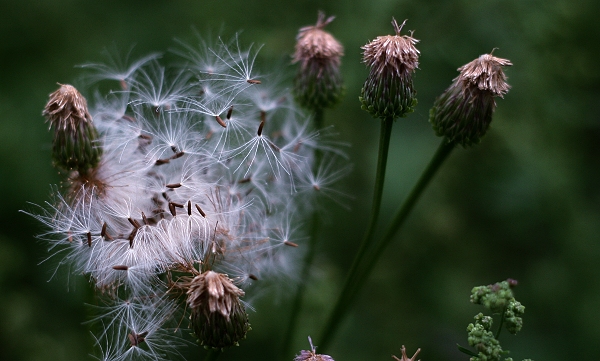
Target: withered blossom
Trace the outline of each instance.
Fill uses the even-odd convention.
[[[414,45],[420,41],[411,36],[399,34],[406,21],[399,26],[394,18],[392,24],[396,34],[392,35],[380,36],[363,47],[363,62],[371,69],[362,89],[361,96],[362,108],[375,117],[384,119],[402,117],[413,111],[417,103],[415,90],[413,86],[412,74],[418,67],[419,52]]]
[[[193,330],[201,343],[206,346],[218,349],[235,345],[244,338],[249,328],[248,317],[239,298],[244,295],[244,291],[234,285],[227,275],[211,271],[206,271],[193,279],[187,292],[187,302],[191,310],[191,321]]]
[[[316,25],[301,28],[297,37],[293,59],[293,63],[300,63],[300,68],[295,79],[294,93],[297,100],[303,107],[313,110],[328,108],[339,102],[343,94],[343,83],[341,78],[340,69],[341,58],[344,54],[343,46],[328,32],[323,28],[334,20],[334,16],[326,18],[324,13],[319,12],[318,19]]]
[[[301,350],[299,355],[297,355],[294,359],[294,361],[334,361],[334,360],[331,356],[327,355],[319,354],[316,353],[316,348],[317,347],[313,346],[312,340],[309,336],[308,338],[311,348],[311,350]]]
[[[503,71],[503,67],[513,65],[509,60],[496,57],[490,53],[482,55],[476,59],[457,69],[460,73],[453,81],[452,85],[436,100],[430,112],[430,121],[438,136],[444,136],[449,140],[466,147],[478,143],[488,130],[496,104],[494,97],[503,97],[511,87],[506,83],[507,78]]]
[[[92,118],[88,110],[87,101],[76,88],[70,85],[59,84],[61,88],[50,94],[49,99],[42,113],[54,129],[53,152],[53,159],[55,164],[67,170],[76,170],[83,174],[98,165],[102,151],[96,142],[98,135],[92,122]]]
[[[392,358],[396,361],[415,361],[416,357],[417,357],[421,350],[420,347],[411,358],[408,358],[407,354],[406,353],[406,349],[404,345],[402,345],[402,349],[401,350],[402,354],[402,358],[399,358],[394,355],[392,355]]]

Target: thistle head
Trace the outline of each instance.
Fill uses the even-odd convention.
[[[191,310],[191,321],[194,332],[202,344],[208,347],[220,349],[226,347],[237,345],[239,340],[243,339],[250,327],[247,314],[239,298],[244,295],[244,291],[237,287],[227,275],[209,270],[195,277],[191,282],[187,295],[187,302]]]
[[[331,356],[327,355],[319,354],[316,353],[316,348],[317,347],[313,346],[312,340],[309,335],[308,339],[311,347],[311,350],[301,350],[299,355],[297,355],[294,359],[294,361],[334,361],[334,360]]]
[[[415,352],[413,356],[409,358],[407,355],[405,346],[403,345],[402,344],[401,353],[401,358],[399,358],[394,355],[392,355],[392,358],[396,361],[415,361],[416,357],[417,357],[421,350],[420,348]]]
[[[334,16],[325,19],[325,14],[320,11],[316,25],[301,28],[298,35],[293,58],[293,63],[300,63],[300,68],[294,82],[294,91],[296,99],[300,105],[311,110],[323,109],[331,107],[340,101],[344,90],[339,68],[344,51],[343,46],[328,32],[324,30],[325,26],[334,20]]]
[[[503,67],[513,65],[509,60],[496,57],[491,54],[485,54],[458,69],[460,73],[453,81],[452,85],[440,96],[436,100],[433,107],[430,111],[430,122],[438,136],[442,136],[465,147],[479,143],[489,127],[496,106],[495,97],[503,97],[510,88],[506,81],[506,77],[503,71]]]
[[[417,103],[416,94],[413,85],[412,75],[418,66],[419,51],[414,47],[418,40],[408,35],[400,35],[401,30],[406,21],[399,26],[394,18],[392,24],[395,30],[395,35],[380,36],[363,47],[363,61],[371,69],[362,89],[360,99],[363,109],[368,111],[373,116],[381,119],[403,117],[414,110]]]
[[[94,169],[99,163],[102,150],[97,143],[98,134],[88,110],[87,101],[76,88],[70,85],[59,84],[60,88],[51,94],[42,114],[46,117],[54,131],[53,150],[53,159],[56,165],[66,170],[76,170],[80,173],[87,173],[89,169]]]

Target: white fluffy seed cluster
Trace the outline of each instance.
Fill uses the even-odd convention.
[[[184,60],[184,66],[166,69],[158,55],[151,55],[126,65],[113,59],[107,64],[87,64],[95,84],[116,86],[107,95],[99,94],[88,100],[94,125],[100,133],[97,146],[103,148],[99,166],[85,174],[71,173],[68,192],[56,191],[53,200],[36,212],[28,212],[50,229],[40,237],[50,243],[51,258],[57,258],[75,274],[88,274],[107,302],[97,310],[101,332],[95,336],[102,351],[101,360],[168,359],[184,343],[170,327],[188,327],[180,322],[187,317],[183,298],[190,279],[208,270],[226,274],[241,288],[248,289],[276,276],[293,274],[299,251],[296,232],[305,216],[313,211],[315,195],[330,190],[329,185],[346,172],[336,164],[341,154],[336,143],[323,138],[323,134],[311,129],[309,119],[294,106],[288,92],[269,81],[269,77],[254,75],[255,48],[241,49],[236,36],[231,42],[219,41],[213,46],[202,40],[198,47],[186,45],[176,53]],[[314,167],[316,149],[323,154],[321,166]]]

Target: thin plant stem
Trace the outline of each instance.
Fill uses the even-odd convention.
[[[306,291],[306,287],[310,274],[311,267],[316,253],[316,247],[320,225],[320,218],[318,215],[318,211],[314,211],[311,226],[311,233],[307,247],[308,248],[305,257],[299,285],[296,292],[288,325],[285,331],[281,358],[285,360],[291,351],[292,342],[295,334],[299,317],[301,312],[303,299]],[[315,111],[314,122],[316,130],[322,129],[324,122],[324,109],[320,108]],[[313,165],[313,171],[317,172],[321,163],[323,154],[320,150],[316,149],[314,154],[315,158]]]
[[[374,190],[371,214],[368,227],[364,235],[358,251],[356,255],[339,297],[322,335],[319,345],[322,350],[328,343],[337,330],[348,306],[348,298],[352,293],[353,285],[354,280],[359,277],[359,268],[363,261],[374,233],[379,215],[384,183],[386,167],[392,127],[394,120],[393,118],[386,118],[381,125],[379,150]]]
[[[505,307],[501,315],[501,317],[498,329],[495,335],[495,338],[497,341],[499,337],[502,330],[503,325],[505,318],[507,307]]]
[[[445,137],[419,179],[409,194],[395,214],[380,240],[376,244],[364,266],[358,274],[359,278],[355,280],[353,292],[350,296],[353,300],[367,280],[370,274],[383,252],[393,239],[395,235],[399,230],[433,177],[455,147],[455,143],[451,142],[450,143]]]
[[[218,359],[222,353],[222,351],[221,350],[210,348],[212,349],[206,350],[208,351],[206,354],[204,361],[214,361],[218,360]]]
[[[321,350],[323,350],[329,345],[343,318],[355,299],[364,284],[368,278],[383,251],[389,244],[398,230],[402,225],[432,178],[454,148],[456,144],[444,138],[430,162],[413,188],[394,216],[391,222],[380,241],[374,246],[374,250],[368,253],[362,248],[358,258],[361,264],[355,264],[345,284],[341,295],[324,329],[320,343]],[[371,234],[364,239],[368,242],[372,238]]]

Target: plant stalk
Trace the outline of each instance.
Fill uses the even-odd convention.
[[[207,350],[207,352],[204,361],[214,361],[218,360],[218,359],[222,353],[222,351],[221,350],[210,348],[212,349]]]
[[[324,329],[319,346],[323,350],[337,330],[344,315],[347,310],[349,301],[348,297],[353,294],[354,280],[360,277],[359,272],[360,266],[364,261],[369,245],[374,233],[379,215],[384,183],[388,153],[391,135],[391,131],[394,120],[393,118],[386,118],[381,125],[379,150],[374,190],[371,214],[368,226],[343,287],[342,292]]]
[[[300,314],[308,280],[310,276],[310,272],[316,251],[316,247],[320,225],[320,219],[318,215],[318,210],[313,211],[311,227],[311,235],[309,239],[307,254],[305,255],[304,264],[301,274],[300,282],[293,301],[291,315],[284,335],[281,359],[288,359],[289,354],[292,352],[291,348],[293,339],[295,334]],[[320,108],[315,111],[314,122],[316,130],[323,129],[324,119],[324,109]],[[321,163],[323,155],[321,151],[316,149],[314,155],[313,172],[317,172]]]
[[[370,232],[365,238],[366,243],[361,246],[360,252],[347,279],[342,292],[326,325],[319,345],[322,351],[329,345],[343,318],[347,312],[365,283],[383,251],[387,247],[414,207],[417,201],[437,171],[447,158],[455,146],[455,142],[449,142],[445,137],[430,162],[413,188],[394,216],[390,224],[387,228],[381,240],[374,245],[374,249],[368,254],[366,248],[372,236]]]
[[[381,239],[376,244],[359,276],[355,282],[354,292],[350,297],[354,299],[368,278],[386,247],[390,244],[394,236],[402,226],[404,222],[414,207],[423,192],[427,187],[439,168],[444,162],[455,147],[455,143],[451,142],[444,138],[426,168],[409,194],[395,214]]]

